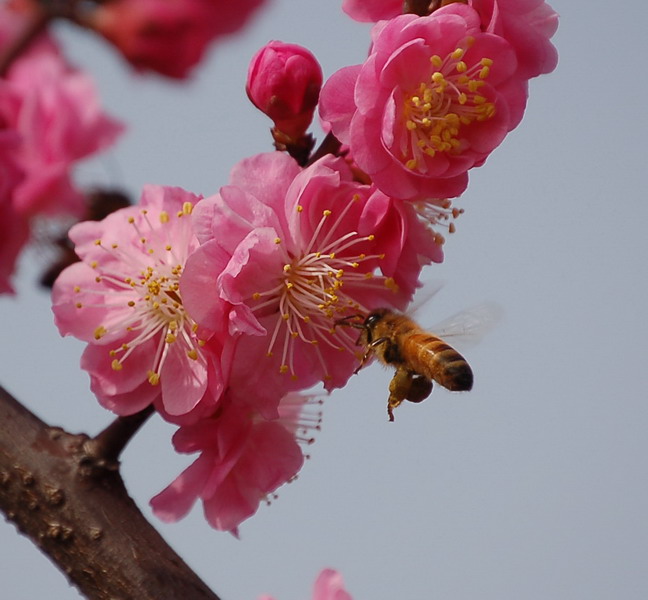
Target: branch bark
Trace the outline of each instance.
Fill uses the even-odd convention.
[[[74,435],[40,421],[0,386],[0,508],[22,533],[31,539],[87,598],[94,600],[159,600],[163,598],[185,598],[193,600],[219,600],[217,595],[213,593],[169,546],[144,517],[127,493],[119,473],[115,443],[105,443],[106,434],[91,438],[83,434]],[[142,423],[148,415],[140,415],[107,429],[113,441],[116,427],[131,430]]]

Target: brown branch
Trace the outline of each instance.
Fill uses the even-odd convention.
[[[92,600],[159,600],[163,598],[185,598],[193,600],[219,600],[215,595],[166,543],[144,517],[126,492],[114,455],[120,448],[114,439],[127,439],[124,428],[132,430],[138,421],[143,422],[144,415],[133,416],[103,431],[104,439],[114,440],[104,447],[101,435],[93,441],[83,434],[75,435],[45,424],[0,387],[0,510],[56,564],[83,595]],[[110,449],[106,455],[96,456],[97,449]]]
[[[104,461],[117,462],[121,453],[132,437],[153,413],[154,409],[152,405],[137,413],[129,416],[116,418],[112,423],[96,436],[92,439],[88,440],[84,445],[84,450],[91,456]]]

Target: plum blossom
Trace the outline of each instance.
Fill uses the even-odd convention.
[[[10,278],[20,251],[29,238],[31,221],[35,217],[65,214],[80,215],[84,208],[83,195],[75,188],[70,174],[76,162],[111,144],[123,127],[101,111],[92,81],[84,74],[68,66],[52,39],[43,34],[12,62],[5,76],[0,79],[0,208],[2,215],[0,226],[0,293],[13,293]],[[20,30],[25,27],[26,14],[14,12],[4,3],[0,8],[0,51],[9,47]]]
[[[233,169],[230,185],[223,187],[218,195],[200,201],[194,212],[195,231],[202,244],[188,259],[180,284],[184,305],[199,325],[217,333],[233,356],[229,382],[233,393],[254,403],[257,409],[272,417],[278,398],[290,391],[305,389],[322,380],[328,390],[344,385],[355,368],[356,336],[345,327],[335,327],[336,320],[380,306],[403,308],[413,295],[423,263],[441,259],[440,247],[432,242],[409,205],[398,204],[371,187],[356,183],[343,160],[327,156],[302,171],[288,155],[276,152],[245,159]]]
[[[246,0],[235,2],[224,0],[119,0],[112,0],[98,6],[89,17],[89,24],[119,49],[126,59],[138,70],[151,70],[170,77],[185,78],[202,59],[209,44],[217,37],[237,31],[249,20],[255,10],[263,4],[264,0]]]
[[[69,236],[81,261],[66,268],[56,280],[53,290],[53,309],[56,323],[62,335],[72,335],[88,343],[80,364],[91,376],[91,387],[103,406],[121,415],[134,414],[156,400],[170,416],[189,414],[205,396],[207,404],[213,404],[222,390],[224,378],[220,373],[211,377],[211,387],[208,391],[208,370],[212,368],[205,346],[209,333],[203,334],[184,308],[178,286],[187,257],[199,245],[191,225],[190,214],[199,197],[178,188],[147,185],[143,191],[140,205],[118,210],[99,222],[91,221],[80,223],[70,229]]]
[[[464,0],[467,4],[476,10],[480,15],[482,31],[496,34],[506,39],[515,49],[518,62],[518,74],[523,77],[530,78],[553,71],[556,67],[558,56],[555,48],[549,41],[558,28],[558,15],[545,0]],[[402,0],[343,0],[343,10],[354,19],[361,22],[374,22],[395,17],[402,13],[403,4]],[[450,6],[455,3],[451,1]]]
[[[316,107],[323,78],[321,68],[315,57],[306,49],[300,46],[272,40],[258,52],[250,62],[246,88],[249,97],[253,104],[272,119],[277,130],[293,139],[303,136],[310,125]]]
[[[333,132],[341,142],[349,145],[356,164],[368,174],[379,189],[392,197],[407,200],[454,197],[462,193],[467,185],[469,169],[483,164],[489,154],[520,121],[526,102],[526,81],[514,76],[517,64],[513,49],[502,37],[480,31],[480,17],[471,7],[456,3],[425,17],[402,15],[376,25],[373,30],[373,46],[365,64],[342,68],[326,82],[321,93],[320,110],[322,118],[330,123]]]
[[[345,589],[343,580],[341,574],[335,570],[329,568],[321,571],[316,580],[314,586],[312,600],[352,600],[351,596]],[[258,600],[274,600],[271,596],[263,595]]]
[[[226,394],[214,415],[180,427],[172,439],[177,452],[190,453],[200,452],[200,456],[171,484],[151,500],[152,511],[163,521],[176,521],[187,514],[197,499],[201,498],[206,519],[213,528],[238,535],[238,525],[257,511],[261,501],[268,500],[278,487],[295,478],[305,461],[301,447],[313,442],[312,431],[320,428],[321,413],[313,410],[311,405],[320,404],[311,397],[291,394],[282,399],[275,419],[267,420],[257,412],[251,411]]]
[[[517,75],[528,79],[554,70],[558,60],[556,48],[551,44],[550,39],[558,28],[558,15],[545,0],[469,0],[469,4],[479,13],[483,31],[498,35],[506,39],[514,48],[518,62]]]
[[[24,173],[24,178],[11,195],[15,211],[28,217],[36,215],[72,214],[79,215],[83,212],[83,196],[75,187],[71,179],[71,171],[76,162],[112,144],[123,129],[122,125],[102,112],[93,82],[87,75],[69,66],[52,39],[44,35],[35,41],[13,62],[4,78],[0,80],[0,130],[14,131],[19,140],[13,157]],[[23,15],[15,14],[4,5],[0,9],[0,49],[6,47],[23,24]]]

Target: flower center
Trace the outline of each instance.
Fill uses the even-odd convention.
[[[117,371],[122,370],[124,363],[136,348],[157,337],[156,351],[147,375],[150,385],[158,385],[160,378],[160,372],[172,344],[179,344],[187,357],[193,360],[204,360],[198,349],[205,343],[196,336],[197,326],[186,313],[179,292],[179,281],[189,250],[191,232],[187,217],[192,211],[192,203],[185,203],[182,210],[172,217],[162,210],[159,216],[160,225],[156,227],[150,221],[147,210],[143,209],[140,218],[129,217],[128,222],[137,235],[137,243],[107,244],[99,238],[94,244],[106,252],[106,261],[96,260],[89,264],[97,273],[96,282],[103,285],[90,291],[75,287],[75,292],[101,296],[104,303],[88,304],[77,302],[77,308],[91,307],[108,309],[104,321],[95,329],[94,336],[97,341],[108,334],[128,340],[109,350],[112,359],[111,367]],[[179,241],[177,248],[163,241],[165,228],[173,228],[169,233]],[[148,230],[148,238],[141,229]]]
[[[366,254],[361,251],[372,245],[375,235],[360,236],[356,231],[341,231],[344,218],[357,198],[355,198],[337,215],[330,209],[325,210],[310,240],[300,248],[290,251],[283,249],[286,261],[275,285],[265,291],[254,293],[251,298],[254,311],[262,315],[271,312],[279,315],[270,336],[267,355],[272,357],[278,349],[282,355],[280,373],[290,373],[293,378],[297,377],[294,366],[295,341],[299,340],[313,347],[323,368],[325,380],[329,378],[326,361],[320,349],[321,343],[336,350],[356,353],[355,336],[344,328],[335,328],[335,321],[346,315],[369,312],[360,299],[371,289],[382,292],[387,288],[395,292],[399,289],[392,278],[374,275],[375,261],[384,259],[384,254]],[[302,207],[298,205],[297,210],[302,214]],[[278,237],[275,243],[283,244]]]
[[[416,90],[404,96],[403,114],[408,135],[401,145],[406,168],[425,172],[425,157],[434,157],[437,152],[457,154],[464,150],[460,135],[461,128],[476,121],[482,121],[492,118],[495,113],[495,105],[478,92],[484,85],[493,63],[492,59],[484,58],[474,65],[470,67],[462,60],[467,48],[475,41],[469,37],[463,47],[458,47],[443,59],[435,54],[429,59],[435,70],[428,81],[421,82]]]

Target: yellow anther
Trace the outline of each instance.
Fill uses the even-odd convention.
[[[465,52],[465,50],[461,48],[457,48],[451,53],[451,57],[455,60],[459,60],[464,56]]]
[[[281,238],[277,237],[276,237],[274,241],[276,245],[281,243]]]
[[[468,67],[464,61],[461,61],[457,63],[455,69],[456,67],[457,72],[462,73],[466,72]]]
[[[187,215],[191,215],[193,208],[193,204],[192,203],[187,201],[183,203],[182,210],[183,214]]]
[[[95,240],[94,245],[101,246],[101,242],[102,243],[100,239],[96,239],[98,240]]]
[[[198,356],[198,354],[196,350],[194,349],[190,349],[192,350],[187,351],[187,355],[190,359],[195,360],[197,360]]]
[[[91,261],[90,264],[91,268],[94,269],[98,266],[98,262],[96,261]]]
[[[410,120],[409,119],[406,123],[406,128],[411,131],[415,130],[417,127],[416,123],[414,121]]]
[[[155,386],[159,384],[160,378],[159,374],[153,371],[148,371],[147,376],[148,374],[148,381],[151,385]]]
[[[162,210],[159,216],[159,219],[162,224],[167,223],[169,220],[169,216],[168,212]]]
[[[170,251],[172,250],[172,246],[170,245],[166,245],[165,248],[166,251]]]
[[[77,309],[81,309],[83,306],[81,302],[76,303],[75,305]]]
[[[289,369],[288,365],[284,364],[280,366],[279,371],[282,375],[283,374],[287,373]]]
[[[107,332],[106,328],[104,326],[100,326],[95,329],[94,334],[94,338],[97,340],[101,339]]]
[[[170,344],[175,342],[177,338],[176,337],[176,336],[170,333],[168,333],[165,338],[166,343]]]
[[[288,321],[290,319],[290,315],[289,313],[285,313],[281,315],[281,316],[284,321]]]
[[[82,289],[78,286],[74,286],[73,290],[75,293],[79,293],[81,290]]]
[[[177,321],[173,320],[169,322],[168,325],[169,330],[173,331],[177,330],[178,326],[178,325]]]
[[[297,212],[302,212],[303,210],[303,206],[298,204],[296,208]]]
[[[129,224],[133,224],[135,221],[134,217],[130,216],[127,220]]]
[[[326,217],[330,216],[332,213],[332,211],[328,209],[325,209],[323,212],[323,216]]]
[[[440,84],[444,82],[445,80],[444,76],[441,72],[437,71],[432,75],[431,80],[435,83]]]
[[[121,362],[117,359],[114,359],[111,364],[111,368],[116,371],[118,371],[122,370],[123,366]]]
[[[256,292],[252,294],[252,298],[255,300],[256,300],[260,299],[261,295],[260,293]]]
[[[442,59],[438,55],[434,55],[430,57],[430,61],[433,66],[437,68],[441,67],[443,63]]]
[[[283,271],[287,273],[287,272],[291,271],[292,268],[290,264],[285,264],[283,268]]]
[[[386,277],[384,284],[386,288],[393,292],[397,292],[399,291],[399,287],[398,285],[393,278],[389,277],[387,279]]]
[[[417,165],[417,160],[415,159],[409,159],[405,164],[406,168],[412,170],[416,169]]]

